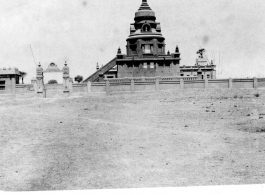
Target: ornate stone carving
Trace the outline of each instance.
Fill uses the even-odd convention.
[[[36,70],[37,72],[37,78],[43,78],[43,67],[42,69],[40,62]]]
[[[68,65],[67,67],[67,62],[65,62],[65,65],[62,70],[63,72],[63,78],[69,78],[70,77],[69,74],[69,70],[70,72]]]

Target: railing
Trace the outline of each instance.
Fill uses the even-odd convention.
[[[147,81],[154,81],[158,80],[163,81],[178,81],[182,79],[185,81],[186,80],[197,80],[197,77],[195,76],[191,77],[136,77],[120,78],[114,78],[104,79],[105,82],[109,81],[111,83],[115,83],[130,82],[132,79],[134,82]]]

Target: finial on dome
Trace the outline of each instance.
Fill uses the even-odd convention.
[[[139,9],[139,11],[142,10],[151,10],[151,9],[148,4],[147,1],[148,0],[142,0],[142,3]]]
[[[67,62],[66,60],[64,65],[67,66]]]

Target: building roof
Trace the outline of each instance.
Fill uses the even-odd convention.
[[[19,70],[16,68],[0,68],[0,75],[20,75]]]
[[[50,63],[50,64],[46,70],[43,72],[61,72],[63,71],[59,69],[55,63]]]

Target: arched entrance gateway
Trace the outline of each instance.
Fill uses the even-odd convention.
[[[63,78],[62,73],[63,75],[63,70],[60,70],[55,63],[51,62],[47,69],[43,71],[44,81],[44,83],[45,85],[55,83],[55,82],[55,80],[57,84],[61,84],[62,86],[63,82]],[[53,80],[54,82],[52,82]]]
[[[69,72],[69,66],[68,68],[66,61],[62,70],[59,69],[55,63],[50,63],[50,64],[46,70],[43,70],[40,63],[37,68],[37,92],[41,97],[42,95],[45,97],[51,96],[64,94],[68,95],[70,91],[69,82],[70,77]]]

